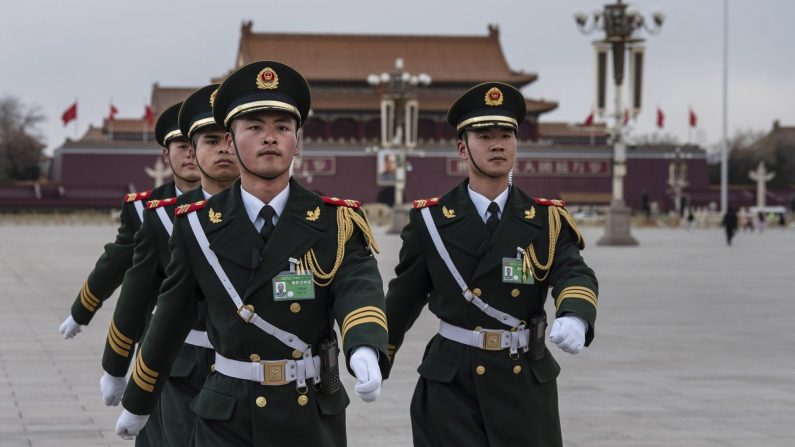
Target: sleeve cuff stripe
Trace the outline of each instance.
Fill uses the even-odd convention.
[[[346,335],[349,330],[356,326],[368,323],[374,323],[382,327],[386,331],[388,330],[386,325],[384,321],[378,318],[372,317],[365,317],[354,322],[350,324],[347,328],[343,328],[342,335],[343,341]]]
[[[556,307],[558,310],[562,304],[564,300],[571,298],[576,299],[581,299],[586,301],[590,303],[593,307],[597,307],[597,305],[596,301],[589,297],[577,295],[570,294],[562,297],[561,296],[557,302]]]
[[[133,375],[136,376],[144,382],[153,385],[156,383],[156,379],[153,379],[140,371],[140,365],[136,364],[135,369],[134,367]]]
[[[585,294],[590,295],[596,298],[597,294],[592,290],[586,287],[580,286],[570,286],[565,288],[561,291],[561,295],[565,294],[568,292],[579,292]]]
[[[126,343],[126,344],[131,346],[133,342],[131,338],[124,336],[122,333],[115,324],[115,320],[111,320],[111,329],[119,340]]]
[[[154,391],[154,386],[144,382],[136,375],[134,370],[132,377],[134,381],[141,389],[150,393]]]
[[[88,286],[87,282],[85,282],[82,289],[81,293],[85,294],[86,297],[88,301],[93,303],[95,304],[99,304],[100,300],[91,292]]]
[[[158,373],[151,369],[146,366],[141,356],[140,351],[136,362],[140,368],[142,372],[149,376],[150,376],[155,379],[158,377],[159,373]]]
[[[342,327],[342,331],[345,332],[351,327],[356,325],[358,321],[367,318],[377,319],[381,322],[383,326],[387,326],[387,322],[385,317],[382,313],[368,312],[363,312],[365,313],[360,313],[356,316],[352,318],[348,319],[344,322]]]
[[[109,345],[114,352],[121,356],[126,358],[129,357],[130,351],[127,349],[125,349],[118,345],[113,338],[111,333],[109,333],[107,339]]]
[[[92,304],[86,300],[86,297],[81,293],[80,299],[82,306],[88,310],[88,311],[93,313],[96,309],[96,305]]]
[[[355,310],[351,312],[344,318],[343,323],[343,327],[351,320],[363,314],[369,314],[373,313],[382,316],[385,321],[386,317],[384,311],[377,307],[373,306],[367,306]]]
[[[112,331],[109,331],[109,337],[111,337],[112,341],[122,348],[129,351],[132,347],[132,345],[123,341],[118,339],[118,337],[116,333]]]

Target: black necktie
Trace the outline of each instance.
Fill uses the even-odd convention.
[[[486,222],[486,225],[490,233],[493,234],[497,227],[499,222],[499,214],[498,216],[500,210],[499,205],[495,202],[491,202],[488,207],[487,210],[490,214]]]
[[[267,242],[269,237],[273,230],[274,226],[273,222],[273,218],[275,214],[275,210],[269,205],[265,205],[261,210],[259,214],[265,221],[262,227],[259,232],[264,241]]]

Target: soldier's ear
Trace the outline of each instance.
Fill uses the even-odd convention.
[[[170,166],[170,161],[169,152],[168,148],[163,148],[162,151],[162,158],[164,162],[167,166]]]
[[[463,160],[468,160],[468,157],[469,158],[465,139],[458,138],[457,143],[457,147],[459,158]],[[464,134],[463,138],[466,138],[466,134]]]

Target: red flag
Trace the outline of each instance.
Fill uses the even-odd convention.
[[[118,112],[117,108],[111,103],[110,106],[109,111],[109,115],[108,119],[110,120],[114,120],[115,116]]]
[[[629,110],[627,109],[625,109],[623,116],[623,121],[622,125],[625,126],[629,123],[630,116],[629,114]]]
[[[144,118],[146,121],[149,127],[150,127],[154,126],[155,122],[155,118],[154,113],[151,107],[152,106],[146,105],[145,107],[145,111]]]
[[[77,119],[77,103],[76,101],[62,113],[62,117],[63,125],[65,126],[71,121]]]
[[[665,116],[662,110],[658,107],[657,110],[657,127],[661,129],[665,126],[664,125]]]
[[[594,118],[594,114],[595,113],[591,112],[584,121],[583,126],[592,126],[593,124]]]
[[[689,123],[690,127],[694,128],[697,127],[697,116],[693,110],[689,108]]]

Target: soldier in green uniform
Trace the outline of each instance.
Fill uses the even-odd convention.
[[[140,335],[148,322],[170,258],[168,242],[171,233],[175,206],[206,199],[230,186],[240,176],[237,161],[225,141],[225,130],[216,124],[212,116],[211,95],[217,90],[218,84],[212,84],[197,91],[176,107],[179,112],[179,129],[191,142],[195,149],[197,166],[201,173],[201,187],[177,197],[147,202],[143,224],[137,234],[133,267],[127,272],[109,331],[102,363],[105,372],[100,382],[102,395],[106,405],[118,405],[127,382],[125,378],[131,360],[129,346],[141,339]],[[136,444],[161,445],[153,441],[153,433],[162,419],[162,445],[180,446],[189,444],[196,415],[187,407],[191,400],[196,396],[209,372],[214,353],[204,330],[204,309],[200,307],[199,316],[178,355],[158,405],[153,412],[161,416],[148,419],[145,429],[136,437]],[[173,116],[173,126],[177,126],[177,117]]]
[[[389,350],[391,361],[425,304],[440,320],[439,333],[430,340],[418,370],[420,376],[410,407],[415,446],[528,446],[549,447],[562,445],[557,400],[556,379],[560,368],[544,344],[546,321],[544,302],[551,286],[557,315],[549,338],[566,352],[577,353],[593,339],[597,297],[597,279],[580,254],[584,241],[560,200],[533,199],[511,183],[510,176],[517,156],[516,132],[527,111],[523,94],[508,84],[492,82],[475,86],[459,98],[448,112],[448,122],[459,131],[458,156],[469,163],[469,178],[442,197],[415,201],[409,222],[402,232],[403,243],[395,278],[390,282],[387,297],[387,313],[389,324]]]
[[[198,415],[192,443],[201,446],[277,445],[282,446],[345,446],[345,409],[350,400],[338,380],[336,339],[333,328],[334,319],[339,323],[342,347],[349,370],[358,380],[355,390],[364,401],[374,401],[380,391],[382,372],[387,366],[387,332],[382,283],[371,249],[378,249],[357,201],[317,196],[289,176],[289,168],[299,150],[297,130],[306,120],[310,105],[309,87],[301,75],[290,67],[274,61],[260,61],[241,67],[223,82],[216,95],[213,109],[216,122],[225,126],[227,143],[234,149],[240,163],[241,180],[217,196],[177,209],[171,241],[171,258],[153,319],[122,400],[125,409],[117,421],[116,433],[134,436],[145,423],[194,319],[196,303],[201,300],[207,305],[206,329],[216,351],[213,369],[191,407]],[[280,282],[286,293],[277,294]]]
[[[89,324],[95,313],[122,282],[125,272],[132,266],[134,246],[134,236],[139,229],[143,220],[144,202],[148,200],[173,197],[177,191],[189,191],[199,186],[199,173],[195,166],[193,149],[187,139],[183,138],[175,126],[171,132],[162,135],[163,139],[158,141],[164,148],[162,152],[163,159],[170,167],[175,179],[153,190],[127,194],[122,205],[120,222],[115,241],[105,245],[104,252],[97,261],[94,268],[83,285],[71,308],[71,312],[59,327],[60,334],[67,339],[74,337],[81,330],[82,326]],[[167,113],[173,114],[176,120],[178,108]]]

